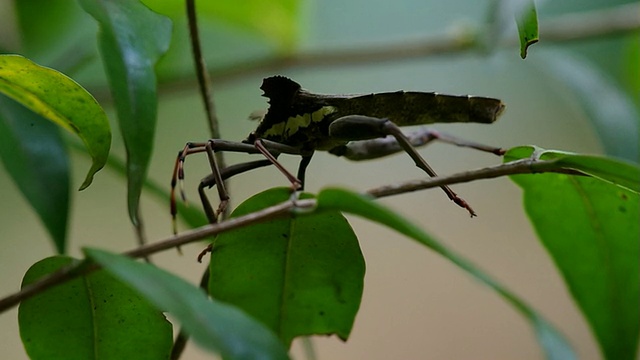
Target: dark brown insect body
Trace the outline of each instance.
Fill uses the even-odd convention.
[[[346,116],[355,115],[389,120],[399,126],[406,126],[436,123],[447,123],[471,122],[488,124],[494,122],[504,109],[504,105],[499,99],[469,96],[456,96],[425,92],[408,92],[402,91],[361,95],[329,95],[317,94],[306,91],[297,83],[285,77],[277,76],[264,79],[261,89],[269,100],[269,108],[256,129],[244,142],[252,143],[257,139],[263,139],[307,150],[330,150],[336,146],[345,145],[349,140],[333,138],[329,132],[330,125],[336,120]],[[353,141],[364,138],[354,133]]]

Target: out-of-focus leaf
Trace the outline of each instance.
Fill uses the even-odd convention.
[[[12,98],[30,110],[53,122],[82,139],[92,158],[92,166],[79,190],[89,187],[95,173],[103,167],[108,156],[111,140],[110,127],[106,115],[101,107],[90,94],[73,80],[54,70],[40,66],[23,57],[16,55],[0,55],[0,92]]]
[[[559,51],[547,51],[540,57],[546,61],[545,74],[555,81],[560,80],[574,93],[592,124],[601,140],[608,155],[640,163],[640,148],[637,144],[640,140],[640,115],[632,102],[624,92],[595,68],[584,61],[566,54]]]
[[[95,249],[85,249],[85,253],[103,266],[115,276],[125,282],[145,297],[158,308],[168,312],[177,319],[195,342],[204,348],[218,353],[225,359],[288,359],[287,352],[274,334],[261,324],[238,309],[216,300],[207,299],[202,290],[168,272],[148,264],[140,263],[123,256]]]
[[[276,44],[284,52],[291,51],[295,46],[299,36],[298,21],[300,16],[301,0],[277,0],[271,1],[249,0],[231,1],[197,1],[197,10],[198,16],[212,18],[241,29],[262,35],[271,42]],[[178,2],[171,0],[142,0],[152,9],[173,18],[184,18],[184,2]]]
[[[208,221],[202,209],[195,206],[187,206],[184,202],[177,202],[178,212],[178,218],[180,218],[187,224],[189,228],[196,228],[208,224]],[[144,187],[148,192],[150,194],[155,196],[167,204],[167,211],[169,211],[170,195],[168,189],[158,184],[157,182],[150,178],[145,178]],[[126,166],[125,161],[112,155],[108,158],[105,169],[112,170],[118,175],[126,178]],[[73,149],[77,150],[81,155],[86,155],[86,153],[79,143],[75,142],[69,142],[68,145]]]
[[[91,39],[87,29],[93,25],[90,17],[81,9],[76,1],[28,0],[30,1],[13,1],[20,29],[20,37],[22,54],[42,64],[67,72],[72,67],[81,63],[88,57],[96,54],[95,46],[92,46],[95,40]]]
[[[636,109],[640,108],[640,66],[637,65],[640,63],[640,42],[637,41],[637,37],[631,37],[625,49],[624,66],[625,71],[628,75],[624,79],[628,85],[631,94],[635,94],[635,99]],[[636,120],[640,123],[640,118]]]
[[[635,178],[634,188],[638,191],[640,184],[640,169],[614,160],[567,154],[549,151],[541,152],[540,160],[559,158],[560,163],[585,172],[599,174],[601,179],[589,177],[550,173],[530,175],[516,175],[511,177],[524,191],[525,209],[541,241],[551,255],[563,276],[572,295],[590,324],[607,359],[635,359],[640,331],[639,319],[640,287],[640,243],[639,214],[640,195],[624,188],[601,180],[619,179],[626,177]],[[507,152],[505,161],[527,157],[527,152],[521,150]]]
[[[528,47],[538,42],[539,41],[538,28],[537,12],[535,4],[533,0],[529,0],[520,13],[515,14],[520,42],[520,55],[522,59],[526,58]]]
[[[177,217],[183,220],[191,229],[203,226],[209,223],[201,207],[195,206],[190,206],[179,200],[176,204],[178,211]],[[143,186],[147,193],[163,201],[166,205],[167,213],[169,213],[170,205],[170,194],[167,188],[160,185],[157,182],[150,178],[146,178]],[[105,167],[113,170],[119,175],[126,176],[126,164],[120,159],[110,156]],[[167,230],[171,227],[167,224]]]
[[[81,0],[82,7],[100,23],[99,41],[100,51],[109,81],[112,94],[115,100],[119,123],[127,152],[128,198],[128,210],[131,221],[136,224],[141,191],[147,172],[152,152],[155,130],[157,110],[157,96],[155,66],[161,55],[168,49],[171,32],[171,23],[169,19],[153,12],[137,0]]]
[[[20,304],[18,316],[21,337],[26,350],[31,359],[67,359],[71,360],[102,359],[168,359],[172,345],[172,326],[159,311],[143,298],[105,271],[98,271],[61,284],[24,301]],[[24,287],[60,269],[77,261],[69,257],[58,256],[45,259],[33,265],[25,275],[22,286]]]
[[[322,190],[318,196],[318,211],[341,211],[358,215],[391,228],[415,240],[439,254],[494,291],[509,303],[529,321],[534,330],[540,344],[544,350],[547,359],[561,360],[576,359],[576,355],[561,334],[551,325],[531,308],[526,303],[469,262],[448,249],[425,233],[421,229],[395,213],[369,198],[349,191],[329,188]]]
[[[538,37],[537,28],[537,13],[533,0],[493,0],[488,3],[487,12],[486,23],[484,27],[484,31],[478,39],[479,43],[483,50],[490,52],[494,51],[504,38],[512,38],[516,29],[516,24],[521,44],[521,57],[526,56],[526,48],[536,42]]]
[[[67,154],[61,137],[57,128],[54,124],[22,106],[18,103],[0,94],[0,157],[5,167],[17,186],[38,215],[50,234],[58,253],[64,253],[66,242],[67,222],[69,210],[69,164]]]
[[[361,300],[365,266],[357,239],[346,219],[337,211],[278,219],[234,230],[220,235],[216,238],[212,255],[209,288],[212,297],[236,305],[268,326],[288,345],[296,336],[316,334],[336,334],[344,340],[348,337]],[[232,213],[232,217],[241,216],[290,199],[291,192],[289,188],[277,188],[265,191],[247,200]]]

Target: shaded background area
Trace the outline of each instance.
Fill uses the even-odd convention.
[[[516,46],[489,54],[476,53],[345,67],[292,68],[279,71],[318,93],[363,93],[400,90],[436,91],[453,94],[471,94],[501,98],[507,105],[507,112],[495,125],[440,125],[435,128],[479,142],[507,148],[522,144],[600,155],[604,148],[577,94],[549,69],[551,60],[568,55],[584,57],[613,84],[632,91],[638,104],[640,96],[632,71],[637,68],[638,35],[620,37],[553,46],[542,43],[533,47],[527,60],[521,60]],[[334,337],[314,337],[319,359],[539,359],[542,355],[526,322],[501,300],[439,257],[389,230],[353,217],[352,224],[360,238],[367,265],[364,297],[350,340],[344,343]],[[473,206],[480,216],[470,219],[437,189],[380,200],[416,222],[435,237],[468,258],[526,300],[566,334],[582,359],[600,359],[595,340],[571,299],[550,259],[538,242],[522,209],[520,190],[506,178],[454,186],[455,190]],[[489,2],[463,1],[331,1],[304,2],[300,24],[300,45],[302,49],[356,48],[419,39],[484,24]],[[176,151],[187,142],[207,139],[205,119],[196,86],[170,81],[191,72],[184,23],[176,23],[176,51],[167,57],[159,70],[168,85],[162,89],[154,157],[149,176],[168,187]],[[116,251],[133,248],[136,242],[126,214],[126,185],[118,175],[104,169],[87,191],[73,194],[69,247],[72,255],[80,256],[80,246],[94,246]],[[0,168],[0,226],[4,252],[0,253],[0,297],[18,289],[22,274],[34,262],[53,253],[47,235],[7,175]],[[358,164],[324,154],[315,155],[307,175],[307,190],[314,192],[325,186],[342,186],[361,191],[381,185],[424,176],[405,154]],[[224,139],[243,139],[256,124],[244,119],[253,111],[267,106],[259,88],[262,78],[274,73],[266,71],[213,84]],[[246,32],[209,19],[202,19],[204,46],[213,67],[253,58],[274,51],[273,46]],[[495,156],[435,143],[421,152],[437,172],[446,174],[492,165],[502,161]],[[268,187],[283,185],[285,180],[275,169],[267,168],[236,177],[230,184],[233,205]],[[159,265],[196,282],[205,267],[194,260],[204,244],[185,246],[182,257],[171,250],[153,258]],[[143,194],[142,209],[149,240],[161,239],[171,235],[168,205]],[[0,347],[10,359],[26,358],[18,334],[16,310],[0,315]],[[566,1],[541,3],[541,19],[565,12],[598,8],[612,1]],[[186,167],[188,196],[197,207],[197,181],[208,173],[206,157],[190,156]],[[94,61],[78,68],[78,81],[99,93],[101,65]],[[4,49],[21,42],[12,30],[11,1],[1,1],[3,32],[8,34]],[[89,163],[83,155],[73,155],[74,189],[78,186]],[[95,25],[85,19],[73,23],[73,37],[94,37]],[[184,359],[210,358],[192,345]],[[123,156],[121,140],[114,137],[113,153]],[[228,163],[246,160],[248,155],[229,155]],[[284,165],[295,169],[297,158],[284,159]],[[51,52],[42,51],[41,59],[60,59]],[[301,345],[294,343],[294,355],[303,359]]]

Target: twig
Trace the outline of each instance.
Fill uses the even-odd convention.
[[[449,185],[481,179],[486,179],[517,174],[552,172],[568,173],[574,175],[585,175],[574,170],[563,168],[552,160],[523,159],[507,163],[447,176],[436,177],[420,181],[411,181],[392,186],[387,186],[369,190],[366,193],[374,197],[382,197],[445,185]],[[232,218],[219,223],[206,225],[123,253],[125,255],[137,258],[147,256],[158,252],[190,243],[230,230],[284,216],[295,210],[312,209],[316,206],[315,198],[295,201],[287,201],[241,217]],[[3,312],[24,300],[52,287],[84,274],[89,270],[84,261],[78,265],[66,267],[57,271],[9,296],[0,299],[0,312]],[[90,269],[96,269],[96,265]]]
[[[194,63],[199,87],[202,98],[204,104],[210,130],[210,134],[211,138],[221,138],[220,133],[219,126],[212,95],[210,88],[210,80],[209,75],[206,69],[206,64],[202,53],[197,21],[195,0],[186,0],[186,6],[191,45],[192,49]],[[224,163],[220,165],[224,168]]]
[[[597,37],[604,37],[636,32],[640,31],[640,3],[636,2],[617,6],[612,8],[581,13],[574,13],[561,16],[554,20],[543,22],[540,27],[540,37],[541,41],[552,42],[563,42],[587,39]]]
[[[291,201],[284,202],[244,216],[230,219],[223,222],[207,225],[152,243],[140,247],[122,254],[136,258],[147,256],[157,252],[180,246],[240,227],[258,223],[286,215],[293,209],[307,209],[315,206],[315,200],[311,199]],[[82,268],[87,265],[83,262],[78,264],[65,267],[25,287],[19,291],[4,298],[0,299],[0,312],[7,310],[25,299],[29,298],[51,287],[67,281],[86,273]]]
[[[441,176],[418,180],[414,180],[390,185],[383,186],[365,191],[369,195],[378,198],[402,194],[447,185],[467,182],[484,179],[489,179],[509,175],[538,173],[549,172],[564,173],[574,175],[585,175],[577,171],[558,167],[553,160],[545,161],[530,159],[522,159],[516,161],[479,169],[454,174],[447,176]]]
[[[266,73],[276,73],[286,68],[315,68],[345,66],[361,66],[365,64],[380,63],[448,55],[463,55],[470,51],[480,51],[476,40],[477,34],[466,32],[452,32],[416,41],[400,43],[396,42],[375,47],[346,50],[323,49],[315,51],[304,52],[272,58],[235,62],[231,66],[214,69],[209,71],[219,84]],[[540,46],[611,36],[640,31],[640,3],[632,3],[607,9],[590,11],[576,14],[561,15],[545,21],[540,21]],[[162,91],[173,92],[192,89],[192,81],[177,79],[163,83]],[[514,48],[518,46],[518,39],[513,37],[502,40],[495,48]]]

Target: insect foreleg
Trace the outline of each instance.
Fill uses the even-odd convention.
[[[212,173],[201,180],[197,190],[205,213],[209,222],[212,223],[217,223],[217,215],[212,206],[204,190],[212,187],[218,184],[217,176]],[[271,161],[266,159],[262,160],[252,161],[233,165],[220,170],[220,178],[224,181],[236,175],[261,167],[272,165]]]

